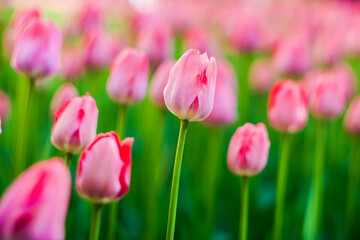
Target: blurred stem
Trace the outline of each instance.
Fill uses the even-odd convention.
[[[121,104],[119,108],[118,115],[117,123],[117,127],[116,130],[118,134],[120,139],[122,139],[124,136],[125,123],[126,115],[127,105],[123,104]]]
[[[100,228],[101,214],[101,210],[102,204],[97,203],[93,203],[93,212],[91,225],[90,234],[90,240],[97,240],[99,237]]]
[[[249,184],[249,179],[247,176],[243,176],[242,178],[241,195],[241,212],[240,225],[239,240],[246,240],[247,238],[248,218],[248,204]]]
[[[175,159],[172,182],[170,200],[168,220],[167,229],[166,240],[170,240],[174,239],[175,225],[178,194],[180,177],[182,160],[187,130],[189,122],[186,120],[181,120],[181,122],[178,140]]]
[[[290,136],[288,133],[284,133],[283,135],[280,157],[278,165],[277,181],[276,190],[276,202],[275,215],[275,219],[274,240],[282,240],[283,215],[284,217],[284,208],[286,193],[286,188],[288,168],[288,161],[290,149]]]
[[[72,160],[73,158],[73,154],[69,152],[70,153],[64,153],[66,154],[65,157],[65,161],[68,168],[70,169]]]

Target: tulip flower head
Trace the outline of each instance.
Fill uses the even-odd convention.
[[[216,78],[217,70],[215,58],[211,57],[209,61],[206,53],[202,54],[199,51],[191,49],[184,53],[182,57],[178,60],[170,71],[169,79],[164,91],[164,98],[167,108],[175,115],[182,120],[195,121],[201,121],[208,117],[213,107],[215,90]]]
[[[246,124],[238,128],[235,133],[231,138],[228,150],[227,157],[227,161],[229,169],[235,174],[242,176],[252,176],[262,171],[266,165],[268,158],[270,143],[265,125],[262,123],[258,123],[256,126],[250,123],[246,123]]]
[[[252,65],[250,69],[249,75],[249,83],[252,89],[253,89],[258,92],[268,92],[273,84],[275,80],[276,75],[274,70],[273,69],[271,62],[265,59],[257,59]]]
[[[344,125],[347,131],[355,135],[360,135],[360,96],[358,96],[352,101],[349,107],[345,116],[344,123]]]
[[[307,98],[305,89],[300,82],[298,83],[291,80],[283,80],[276,83],[271,90],[269,95],[268,108],[268,119],[271,125],[276,129],[280,131],[287,132],[295,132],[300,130],[304,127],[307,122],[308,117]]]
[[[62,104],[60,108],[54,113],[55,120],[52,129],[51,136],[51,140],[54,146],[64,152],[74,154],[82,152],[93,140],[96,136],[96,132],[98,119],[98,109],[95,100],[88,93],[84,96],[74,98]]]
[[[78,96],[79,95],[77,89],[70,83],[66,83],[59,87],[59,88],[55,93],[51,101],[50,108],[50,112],[53,113],[58,109],[60,108],[62,104]]]
[[[82,50],[78,48],[71,47],[71,48],[64,49],[62,55],[62,63],[61,76],[66,80],[75,80],[79,78],[83,74],[84,70],[84,64],[85,64]]]
[[[110,132],[105,134],[99,134],[93,142],[85,149],[80,158],[77,171],[76,180],[77,191],[83,196],[94,202],[105,203],[113,201],[123,197],[129,191],[131,172],[131,151],[134,139],[132,138],[126,138],[120,142],[118,135],[114,132]]]
[[[65,235],[65,222],[70,194],[71,188],[71,178],[69,170],[62,159],[55,157],[54,158],[41,162],[35,164],[23,172],[10,186],[2,196],[0,204],[0,239],[42,239],[53,240],[64,239]]]

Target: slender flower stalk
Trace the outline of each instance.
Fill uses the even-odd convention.
[[[182,160],[183,156],[184,148],[186,137],[188,125],[189,124],[188,120],[181,120],[180,128],[175,159],[174,169],[173,173],[171,190],[168,220],[166,239],[170,240],[174,239],[175,225],[178,194],[180,178]]]
[[[249,185],[249,178],[248,176],[244,176],[242,177],[241,196],[241,214],[240,225],[239,240],[246,240],[247,238],[248,218],[248,205]]]
[[[99,239],[100,226],[101,218],[101,212],[102,204],[98,203],[93,203],[93,212],[91,225],[90,236],[90,240],[95,240]]]
[[[120,138],[123,138],[124,136],[125,125],[126,115],[127,105],[125,104],[120,104],[119,110],[118,112],[118,116],[116,130]]]
[[[69,152],[65,154],[65,161],[68,168],[70,168],[73,157],[73,154]]]

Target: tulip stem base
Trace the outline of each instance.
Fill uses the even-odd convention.
[[[278,165],[277,181],[276,190],[276,201],[275,216],[274,239],[281,240],[282,238],[283,219],[284,213],[284,207],[286,195],[286,188],[288,168],[288,161],[290,149],[290,136],[288,133],[284,133],[282,141],[282,145],[280,149],[281,153],[280,152],[280,157]]]
[[[181,120],[181,122],[178,140],[175,159],[173,174],[172,181],[170,200],[170,201],[168,218],[166,240],[173,240],[174,238],[175,227],[176,215],[178,195],[179,186],[181,169],[183,155],[185,142],[186,138],[187,130],[189,122],[186,120]]]
[[[124,138],[125,123],[126,115],[127,105],[123,104],[121,104],[119,108],[118,114],[117,125],[116,129],[120,139]]]
[[[70,169],[72,160],[73,158],[73,154],[71,153],[66,153],[65,157],[65,161],[68,168]]]
[[[249,184],[249,179],[247,176],[243,176],[245,177],[242,177],[241,194],[241,210],[240,225],[239,240],[246,240],[247,238],[248,218],[248,212]]]
[[[101,216],[101,210],[102,204],[98,203],[93,203],[93,212],[91,225],[90,236],[90,240],[95,240],[99,239],[100,226]]]

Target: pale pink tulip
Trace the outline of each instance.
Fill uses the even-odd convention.
[[[50,106],[50,111],[52,114],[58,109],[62,106],[61,105],[70,100],[74,98],[79,96],[77,89],[70,83],[66,83],[61,86],[58,89],[55,93],[51,101]]]

